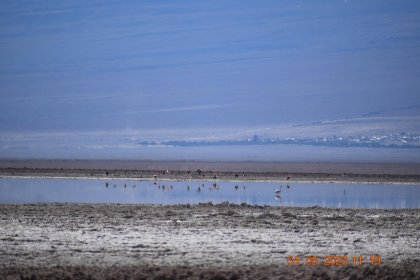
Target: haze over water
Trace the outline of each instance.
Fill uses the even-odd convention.
[[[419,1],[364,1],[346,0],[342,1],[181,1],[102,1],[98,3],[82,1],[2,2],[0,24],[0,158],[119,158],[147,159],[156,152],[158,158],[174,158],[205,159],[219,153],[220,159],[247,160],[282,160],[282,154],[304,154],[309,148],[308,160],[349,153],[349,160],[411,162],[420,154],[420,7]],[[278,156],[269,157],[270,147],[237,146],[210,149],[205,147],[175,149],[149,146],[140,143],[171,141],[242,141],[255,136],[269,140],[281,138],[306,139],[340,138],[349,139],[378,139],[388,145],[415,145],[414,150],[330,149],[289,146],[272,148]],[[230,150],[236,151],[227,159]]]

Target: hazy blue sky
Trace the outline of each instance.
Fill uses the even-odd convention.
[[[365,0],[331,1],[96,1],[18,1],[1,1],[0,18],[0,132],[14,132],[83,131],[157,128],[232,127],[260,126],[330,120],[390,113],[420,116],[420,1],[408,1]]]

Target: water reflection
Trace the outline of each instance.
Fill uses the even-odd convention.
[[[150,181],[128,180],[110,180],[60,179],[20,179],[2,178],[0,182],[0,203],[35,203],[58,202],[97,203],[134,203],[157,204],[172,204],[210,202],[219,203],[226,201],[239,204],[244,203],[261,205],[312,206],[349,208],[420,208],[420,185],[385,185],[363,184],[328,184],[294,183],[289,181],[285,184],[270,182],[230,182],[216,180],[210,181],[180,181],[156,180]]]

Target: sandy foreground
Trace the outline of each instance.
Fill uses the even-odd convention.
[[[224,204],[215,205],[209,204],[168,206],[150,205],[58,204],[20,205],[0,205],[0,274],[3,279],[39,278],[82,279],[96,278],[101,279],[260,279],[420,279],[420,213],[419,209],[405,210],[383,210],[271,207]],[[348,266],[338,261],[336,266],[326,266],[323,259],[328,256],[342,256],[340,260],[348,259]],[[288,256],[300,257],[300,264],[288,266]],[[306,256],[318,257],[318,265],[306,265]],[[371,256],[381,256],[380,264],[371,265]],[[363,264],[353,265],[353,256],[363,257]]]

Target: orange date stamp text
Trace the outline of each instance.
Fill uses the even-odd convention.
[[[316,266],[321,265],[327,267],[339,267],[351,265],[365,265],[363,264],[380,265],[381,263],[381,255],[373,255],[368,257],[362,256],[356,256],[336,255],[324,256],[323,258],[316,256],[312,256],[307,256],[302,257],[296,256],[288,256],[287,261],[288,266],[302,265],[311,266]]]

